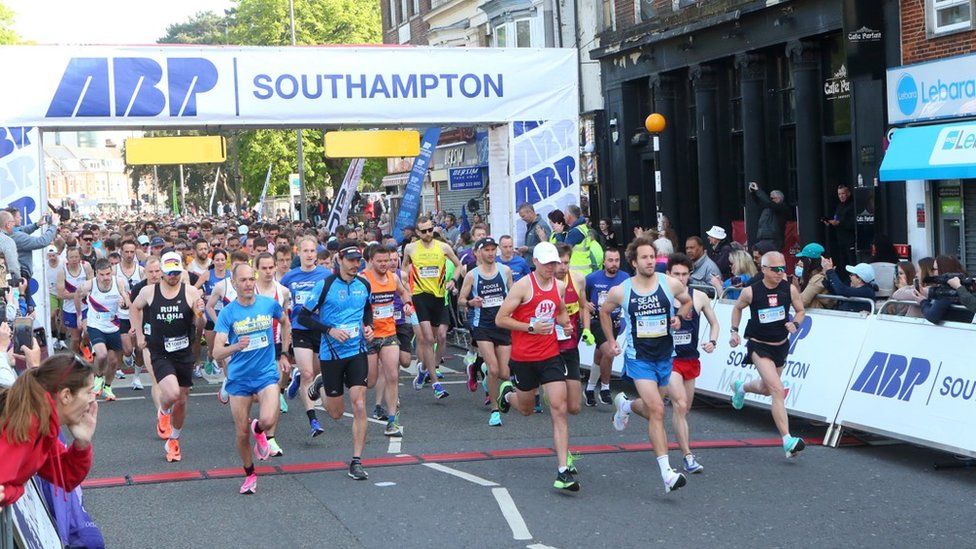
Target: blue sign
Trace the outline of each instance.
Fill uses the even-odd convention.
[[[464,168],[453,168],[449,169],[448,174],[449,190],[456,191],[478,189],[484,188],[483,168],[479,167],[466,167]]]
[[[976,111],[976,80],[972,76],[976,67],[976,55],[965,55],[911,65],[891,68],[887,70],[887,106],[889,123],[894,124],[922,120],[971,117]]]
[[[903,401],[909,401],[913,393],[914,388],[925,382],[929,375],[931,368],[930,362],[925,359],[875,351],[853,384],[851,390],[888,398],[896,398]]]
[[[414,161],[395,222],[393,234],[394,238],[398,242],[402,241],[404,228],[414,225],[420,210],[423,183],[435,148],[439,139],[441,131],[439,127],[432,127],[425,130],[422,137],[420,152]]]

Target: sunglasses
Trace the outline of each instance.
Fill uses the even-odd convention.
[[[767,266],[767,268],[776,273],[785,273],[787,269],[786,268],[785,266]]]
[[[94,239],[90,237],[88,238],[83,238],[82,240],[86,242],[92,242],[93,240]]]
[[[422,234],[432,233],[433,232],[433,228],[428,228],[430,229],[418,229],[418,232]]]

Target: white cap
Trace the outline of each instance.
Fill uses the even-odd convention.
[[[715,238],[719,240],[723,240],[727,237],[727,233],[722,227],[718,226],[712,226],[710,230],[706,232],[706,235]]]
[[[140,235],[137,240],[137,242],[141,245],[145,245],[150,244],[150,240],[148,236],[146,235]]]
[[[46,253],[49,254],[57,254],[58,252],[57,247],[53,245],[50,245],[46,247]]]
[[[178,252],[169,252],[164,254],[161,259],[161,268],[164,274],[169,274],[180,273],[184,271],[182,259]]]
[[[539,261],[541,264],[556,263],[560,262],[559,255],[555,246],[549,242],[541,242],[534,247],[533,256],[534,259]]]
[[[238,234],[244,236],[242,235],[247,235],[249,231],[249,229],[247,225],[240,225],[238,228]]]

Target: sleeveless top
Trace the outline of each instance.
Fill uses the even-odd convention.
[[[401,326],[406,320],[403,313],[404,304],[398,293],[394,292],[393,298],[395,326]],[[402,280],[401,272],[398,268],[395,272],[396,277]],[[391,276],[394,274],[391,271]]]
[[[192,348],[190,343],[195,333],[194,319],[195,315],[191,304],[187,302],[185,288],[182,282],[176,295],[173,299],[166,299],[161,292],[161,284],[155,284],[153,302],[145,309],[143,330],[146,337],[147,346],[151,354],[159,353],[164,356],[178,360],[192,360]]]
[[[750,305],[750,317],[743,337],[768,342],[777,342],[785,340],[789,335],[785,325],[789,318],[789,311],[791,304],[791,292],[789,283],[784,280],[772,290],[766,287],[762,279],[751,285],[752,291],[752,299]]]
[[[628,320],[625,331],[627,344],[625,358],[630,360],[657,361],[671,358],[674,350],[673,337],[670,331],[670,322],[673,312],[673,298],[664,275],[656,274],[657,288],[649,294],[640,294],[633,288],[632,279],[628,279],[621,285],[623,289],[623,302],[622,309]]]
[[[274,291],[272,295],[261,294],[256,286],[255,290],[257,295],[261,295],[273,299],[282,307],[284,307],[285,292],[286,288],[276,281],[274,283]],[[274,317],[272,321],[273,338],[275,344],[280,344],[281,342],[280,319]],[[285,310],[283,314],[288,314]],[[234,299],[236,299],[236,290],[235,295]]]
[[[411,257],[411,267],[410,278],[413,295],[428,294],[438,297],[444,297],[446,291],[445,287],[446,275],[445,267],[447,259],[439,241],[434,241],[429,248],[419,241]]]
[[[135,287],[143,278],[143,269],[138,263],[134,263],[134,269],[131,275],[126,275],[123,271],[122,265],[120,262],[115,268],[114,274],[116,278],[122,278],[126,284],[126,292],[131,295],[132,291]],[[118,318],[121,320],[129,320],[130,317],[128,308],[120,308],[118,312]]]
[[[380,281],[379,277],[371,270],[367,270],[362,274],[369,282],[371,290],[369,297],[373,315],[373,324],[374,338],[385,338],[396,335],[395,307],[394,298],[396,294],[396,281],[392,272],[387,271],[385,281]]]
[[[681,328],[673,332],[672,336],[674,341],[675,351],[674,349],[675,357],[686,359],[696,359],[700,357],[700,353],[698,348],[701,314],[692,306],[692,320],[681,319]],[[694,303],[694,288],[689,287],[688,291]]]
[[[81,285],[87,280],[87,274],[84,268],[84,263],[79,264],[79,275],[72,275],[66,262],[64,266],[65,278],[64,284],[66,292],[76,292]],[[78,313],[73,299],[65,299],[63,303],[63,312],[76,314]],[[82,305],[83,311],[87,309],[87,304],[83,302]]]
[[[567,311],[570,316],[570,323],[573,328],[573,334],[570,336],[566,336],[561,326],[556,325],[555,329],[557,334],[557,339],[560,351],[569,351],[577,348],[581,337],[579,294],[576,288],[573,279],[572,272],[567,275],[567,284],[565,294],[565,302]]]
[[[531,273],[528,277],[532,287],[532,294],[529,301],[518,305],[512,315],[515,320],[526,323],[538,320],[554,320],[557,312],[560,299],[555,278],[550,289],[544,290],[539,286],[535,273]],[[512,359],[521,362],[540,362],[557,356],[559,352],[557,337],[555,331],[546,335],[525,332],[518,330],[512,332]]]
[[[98,286],[97,281],[93,281],[92,288],[87,299],[88,311],[87,324],[89,328],[93,328],[104,333],[113,333],[118,332],[119,328],[118,314],[122,300],[121,292],[117,282],[117,278],[113,275],[109,290],[103,292]]]
[[[481,274],[480,265],[472,271],[474,280],[469,298],[481,297],[483,301],[481,308],[473,308],[471,320],[472,327],[485,328],[496,328],[495,319],[502,303],[507,296],[509,288],[508,288],[504,269],[509,269],[503,265],[498,265],[498,270],[493,278],[487,278]]]

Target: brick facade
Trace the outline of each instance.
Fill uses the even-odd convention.
[[[926,33],[926,0],[901,0],[900,5],[902,37],[902,64],[906,65],[925,61],[976,52],[976,31],[969,31],[959,32],[936,38],[927,38]]]
[[[745,4],[753,4],[757,0],[716,0],[693,2],[686,0],[653,0],[653,18],[641,22],[636,21],[635,0],[613,0],[616,22],[616,31],[610,30],[610,21],[605,21],[604,30],[601,34],[601,43],[608,44],[625,41],[629,38],[646,33],[655,32],[677,27],[713,16],[731,12]],[[638,0],[639,3],[647,0]]]
[[[423,16],[431,11],[431,0],[420,0],[420,14],[406,14],[406,18],[401,12],[401,0],[394,0],[397,8],[396,21],[401,24],[396,27],[391,27],[391,19],[389,11],[389,0],[378,0],[380,4],[383,29],[383,44],[399,44],[399,38],[398,27],[402,25],[402,21],[408,17],[410,28],[410,39],[408,43],[412,45],[428,45],[426,35],[430,26],[424,21]],[[408,0],[408,9],[412,9],[413,0]]]

